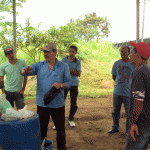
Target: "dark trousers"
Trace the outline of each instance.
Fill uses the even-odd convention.
[[[46,136],[47,138],[47,133],[48,127],[50,116],[50,114],[55,125],[57,133],[57,139],[56,137],[57,143],[57,147],[58,149],[62,149],[66,150],[65,144],[66,144],[65,127],[65,107],[57,108],[53,108],[41,107],[37,105],[37,112],[39,116],[40,123],[41,139],[42,141]]]
[[[15,102],[17,109],[23,109],[25,105],[24,100],[24,96],[21,94],[17,92],[10,92],[5,90],[6,98],[10,103],[13,108],[14,106],[14,102]]]
[[[74,120],[74,116],[78,108],[77,106],[77,102],[78,90],[78,86],[70,86],[72,87],[68,89],[64,89],[64,98],[66,99],[68,92],[69,91],[70,91],[70,95],[71,105],[69,117],[69,121],[73,121]]]

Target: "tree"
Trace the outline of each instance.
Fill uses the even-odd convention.
[[[18,48],[28,55],[32,60],[35,64],[38,61],[40,61],[41,54],[41,50],[46,43],[45,34],[45,32],[44,31],[40,31],[40,29],[41,23],[38,24],[38,28],[32,27],[30,23],[30,18],[27,18],[26,21],[26,25],[23,29],[21,25],[20,26],[20,27],[19,31],[17,35],[17,48]],[[37,57],[38,54],[38,59]]]
[[[47,43],[52,42],[54,42],[57,46],[57,50],[59,55],[64,55],[64,54],[69,47],[69,46],[75,42],[77,42],[77,40],[76,38],[72,36],[71,31],[72,33],[72,28],[69,26],[61,26],[57,28],[53,26],[50,27],[49,30],[43,31],[45,30],[41,31],[40,30],[41,23],[38,24],[38,28],[32,27],[30,24],[30,18],[27,18],[26,21],[26,25],[23,29],[20,25],[20,27],[17,34],[17,47],[29,56],[33,61],[35,64],[37,61],[41,61],[41,51]]]
[[[5,12],[12,14],[13,14],[13,0],[0,0],[0,31],[1,29],[0,36],[0,47],[4,48],[4,46],[8,45],[8,44],[13,47],[13,22],[11,21],[6,21],[4,20],[5,18],[2,13]],[[26,0],[17,0],[16,3],[16,7],[21,7],[22,9],[22,3],[26,2]],[[18,28],[20,26],[17,22],[16,24],[16,28]],[[17,11],[16,14],[18,15]]]
[[[17,51],[20,50],[22,51],[30,57],[30,62],[35,63],[38,61],[41,61],[41,51],[47,43],[52,42],[54,42],[57,46],[57,48],[59,56],[63,56],[66,52],[68,50],[69,46],[78,41],[73,35],[72,33],[73,29],[73,27],[69,25],[63,26],[61,26],[57,28],[53,26],[50,27],[49,30],[40,30],[41,24],[42,23],[39,23],[37,28],[30,25],[30,18],[27,18],[26,21],[25,25],[26,25],[23,29],[21,25],[22,24],[17,24]],[[9,26],[8,26],[4,24],[4,25],[0,33],[0,44],[3,49],[8,45],[13,47],[13,25]]]
[[[2,13],[3,12],[7,12],[11,14],[13,14],[13,0],[0,0],[0,12]],[[16,7],[18,7],[22,8],[23,7],[22,4],[23,3],[27,2],[25,1],[27,0],[17,0],[16,3]],[[1,13],[0,18],[1,22],[4,18],[5,20],[5,15],[4,17]],[[9,22],[10,21],[4,23],[7,24],[8,23],[8,25],[11,25],[9,24],[13,22]],[[20,13],[16,12],[16,16],[17,15]],[[0,22],[0,26],[2,26],[2,25]]]
[[[1,0],[0,3],[0,8],[1,12],[7,12],[11,14],[13,14],[13,0]],[[18,7],[22,8],[22,3],[25,3],[27,1],[25,0],[17,0],[16,3],[16,7]],[[18,13],[17,12],[17,14],[18,14]]]
[[[58,52],[60,56],[63,56],[67,51],[70,46],[71,45],[79,41],[78,40],[75,36],[74,38],[74,35],[71,33],[73,33],[73,29],[74,27],[69,24],[68,25],[62,26],[60,26],[57,28],[53,26],[51,27],[50,28],[47,32],[47,35],[50,41],[53,41],[57,46]]]
[[[95,11],[93,14],[86,14],[84,18],[83,19],[80,15],[80,18],[75,20],[75,21],[72,19],[70,19],[70,23],[69,24],[73,26],[74,26],[74,36],[78,38],[78,39],[91,40],[96,39],[94,38],[101,39],[105,37],[105,36],[108,37],[109,32],[108,28],[110,25],[108,22],[107,17],[104,17],[106,18],[96,16],[96,15]]]

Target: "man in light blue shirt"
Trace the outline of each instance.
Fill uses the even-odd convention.
[[[70,88],[71,84],[71,77],[69,71],[68,65],[64,63],[57,60],[56,57],[57,51],[56,47],[54,43],[48,43],[44,48],[44,53],[45,61],[35,63],[30,67],[24,68],[21,70],[21,74],[24,75],[37,75],[37,86],[36,99],[35,103],[37,104],[37,112],[39,115],[40,124],[41,136],[41,140],[43,140],[46,136],[47,138],[47,132],[49,120],[51,115],[53,121],[56,127],[57,133],[57,148],[60,150],[66,150],[65,143],[66,145],[65,130],[65,105],[64,92],[64,88]],[[44,105],[44,96],[50,91],[53,86],[57,89],[60,89],[61,91],[48,105]]]
[[[62,61],[63,62],[67,63],[68,64],[71,76],[71,87],[68,89],[64,89],[64,95],[65,99],[66,99],[68,92],[69,91],[70,91],[71,107],[69,117],[69,124],[71,127],[75,127],[75,123],[73,122],[75,113],[76,113],[78,106],[77,108],[77,103],[78,89],[79,81],[78,77],[80,77],[81,73],[81,65],[80,60],[78,60],[75,56],[77,52],[77,47],[75,46],[70,46],[69,51],[69,56],[63,58]]]

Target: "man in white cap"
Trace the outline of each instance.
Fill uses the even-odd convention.
[[[147,149],[150,133],[150,70],[146,63],[150,55],[150,46],[148,43],[144,42],[135,43],[131,41],[130,44],[133,48],[130,55],[131,64],[135,66],[135,69],[132,74],[132,80],[130,94],[130,129],[128,130],[128,134],[127,136],[125,150],[140,150]]]
[[[46,45],[43,50],[44,53],[45,61],[38,62],[34,64],[30,67],[24,68],[21,70],[21,74],[24,75],[37,75],[37,86],[36,99],[35,103],[37,104],[37,112],[39,115],[40,124],[41,136],[41,140],[44,140],[45,137],[47,137],[47,133],[50,116],[51,115],[53,121],[56,127],[57,133],[57,146],[58,150],[66,150],[66,145],[65,147],[66,142],[65,131],[65,105],[64,92],[64,88],[70,88],[71,84],[71,78],[68,65],[60,61],[58,61],[56,57],[57,51],[55,44],[51,42]],[[60,89],[60,93],[54,97],[54,98],[49,104],[45,105],[44,104],[44,97],[52,88],[53,87],[57,88],[55,89]]]

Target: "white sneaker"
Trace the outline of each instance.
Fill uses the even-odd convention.
[[[69,125],[72,127],[75,127],[75,123],[73,121],[69,121]]]
[[[55,124],[53,127],[53,130],[56,130]]]

